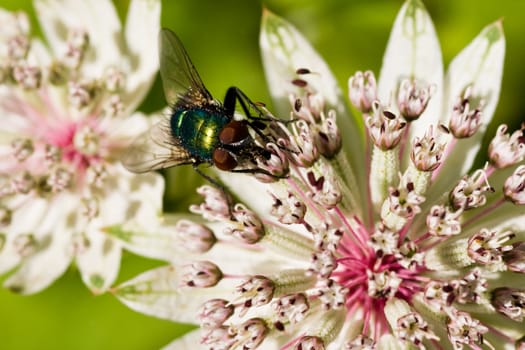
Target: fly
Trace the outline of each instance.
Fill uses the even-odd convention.
[[[167,29],[161,29],[159,36],[159,49],[160,71],[166,99],[171,108],[171,113],[134,141],[123,159],[124,166],[132,172],[141,173],[190,163],[197,172],[215,184],[217,183],[198,168],[200,164],[214,165],[221,170],[234,172],[271,174],[256,166],[258,158],[270,159],[271,153],[259,145],[269,141],[269,137],[262,131],[267,127],[267,123],[281,121],[264,112],[237,87],[230,87],[227,91],[223,103],[213,98],[202,82],[182,43],[175,33]],[[233,119],[237,101],[248,118],[239,120]],[[258,116],[252,116],[251,111],[255,112]],[[259,144],[254,140],[258,138]]]

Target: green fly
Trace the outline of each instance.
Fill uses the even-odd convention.
[[[216,182],[200,171],[198,167],[201,164],[213,165],[224,171],[269,174],[262,169],[257,168],[257,158],[269,159],[271,155],[262,145],[270,139],[263,133],[268,121],[279,121],[254,104],[238,87],[231,87],[227,90],[223,104],[213,98],[202,82],[182,43],[175,33],[167,29],[162,29],[159,35],[160,72],[167,101],[172,112],[135,141],[123,159],[124,167],[133,172],[140,173],[190,163],[198,173],[214,183]],[[241,105],[247,119],[235,120],[234,115],[237,102]],[[254,139],[259,139],[259,144]]]

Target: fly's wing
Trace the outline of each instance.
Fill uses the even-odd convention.
[[[176,34],[168,29],[161,29],[159,36],[159,50],[160,72],[163,84],[164,92],[168,103],[175,108],[187,109],[196,106],[203,106],[215,103],[211,95],[203,84],[182,43]]]
[[[147,132],[138,137],[132,144],[124,156],[122,160],[123,165],[130,171],[136,173],[142,173],[178,165],[194,163],[195,159],[174,139],[170,135],[169,118],[164,118],[156,124]]]

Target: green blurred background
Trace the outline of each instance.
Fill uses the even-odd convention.
[[[357,70],[371,69],[378,74],[391,25],[403,0],[288,0],[248,1],[226,0],[164,0],[162,6],[162,25],[178,33],[209,90],[220,99],[230,85],[240,86],[253,100],[269,102],[258,47],[258,35],[261,10],[264,6],[291,21],[306,35],[328,62],[345,92],[348,77]],[[110,295],[94,296],[83,286],[75,269],[71,268],[69,272],[47,290],[37,295],[22,297],[0,288],[0,349],[156,349],[168,343],[177,336],[187,331],[190,327],[148,317],[129,310]],[[523,18],[525,2],[512,0],[487,1],[477,0],[427,0],[425,3],[433,18],[442,46],[444,59],[446,64],[488,23],[503,17],[507,41],[507,50],[502,93],[495,117],[497,123],[506,122],[516,128],[525,120],[523,90],[525,74],[525,26]],[[184,210],[195,197],[177,189],[195,187],[201,180],[188,169],[179,168],[166,172],[169,182],[166,206],[169,210]],[[125,254],[119,280],[123,281],[160,263]],[[141,109],[147,112],[158,110],[164,106],[159,79]],[[0,0],[0,6],[11,10],[22,9],[30,13],[35,23],[30,0]],[[123,19],[126,12],[129,0],[114,1]],[[487,135],[492,136],[497,125],[493,123]]]

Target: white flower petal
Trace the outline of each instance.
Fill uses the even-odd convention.
[[[127,117],[124,123],[116,122],[114,126],[110,128],[109,133],[109,137],[117,143],[127,143],[131,144],[134,139],[154,125],[155,121],[159,119],[157,114],[148,117],[142,113],[135,113],[128,117]]]
[[[397,326],[397,322],[399,318],[411,312],[409,304],[405,301],[397,298],[393,298],[386,302],[384,312],[385,310],[385,315],[389,324],[391,329],[395,329]]]
[[[130,223],[122,225],[115,225],[103,228],[105,232],[121,242],[125,248],[139,255],[171,262],[177,262],[182,263],[188,260],[192,255],[196,257],[196,254],[190,254],[182,244],[179,238],[175,223],[184,217],[177,215],[173,215],[169,217],[169,223],[164,223],[162,218],[158,218],[157,222],[151,222],[147,227],[141,227],[135,223]]]
[[[516,233],[523,234],[525,231],[525,207],[507,203],[500,206],[500,207],[484,217],[476,220],[470,225],[465,228],[466,235],[479,232],[483,227],[491,230],[510,230]]]
[[[32,200],[31,203],[25,211],[16,211],[13,229],[10,234],[17,232],[17,236],[31,233],[35,242],[33,247],[28,249],[35,250],[20,261],[21,265],[19,269],[7,279],[4,285],[13,290],[23,294],[29,294],[38,292],[47,287],[60,276],[64,273],[72,259],[70,248],[71,235],[74,229],[68,221],[61,219],[65,216],[74,215],[73,209],[79,202],[74,196],[63,194],[60,201],[49,203],[44,200]],[[26,223],[22,224],[16,217],[24,213]],[[37,211],[33,212],[26,210],[30,208],[37,209],[39,206],[41,216]],[[32,229],[27,231],[23,229]]]
[[[218,173],[222,182],[226,185],[226,187],[238,196],[241,202],[246,204],[249,208],[259,215],[266,215],[270,212],[273,201],[268,192],[268,186],[253,178],[255,177],[244,174],[237,174],[220,171]]]
[[[296,70],[302,68],[308,69],[315,74],[304,75],[308,82],[315,91],[321,94],[331,106],[337,106],[344,111],[340,89],[335,78],[327,65],[315,50],[295,27],[283,19],[266,10],[263,14],[260,43],[262,57],[269,89],[275,102],[275,108],[284,119],[292,108],[289,99],[290,94],[298,94],[301,89],[291,82],[298,77]]]
[[[65,232],[60,232],[60,234],[49,235],[49,246],[25,259],[21,263],[21,267],[5,281],[3,286],[21,294],[30,294],[39,292],[46,288],[65,272],[71,261],[72,257],[69,250],[70,246],[70,235]]]
[[[122,54],[120,37],[121,25],[113,4],[108,0],[36,0],[34,4],[41,27],[53,50],[59,57],[65,52],[65,42],[70,28],[83,29],[87,31],[89,35],[90,46],[96,48],[96,56],[90,49],[87,53],[83,65],[83,69],[92,74],[101,74],[105,68],[112,65],[120,67],[122,63],[121,58]]]
[[[96,292],[104,291],[115,279],[120,265],[121,243],[102,232],[105,226],[125,223],[145,227],[157,222],[162,208],[163,178],[157,174],[132,174],[116,162],[134,137],[147,128],[148,119],[139,114],[126,120],[121,110],[125,107],[128,113],[139,104],[156,71],[157,55],[155,41],[147,38],[158,31],[160,15],[160,1],[135,0],[130,7],[129,24],[132,28],[124,33],[112,2],[107,0],[35,0],[35,7],[50,48],[34,39],[26,61],[9,61],[6,68],[13,69],[14,80],[0,86],[0,113],[4,118],[0,132],[1,220],[7,227],[0,246],[0,271],[6,272],[19,266],[6,285],[28,294],[42,289],[63,273],[75,254],[84,281]],[[27,29],[22,17],[15,20],[15,34],[26,34]],[[25,35],[7,45],[19,44],[21,50],[25,48]],[[76,74],[65,74],[63,69],[75,69]],[[74,43],[70,34],[80,30]],[[1,27],[0,37],[9,29]],[[133,42],[125,44],[125,36]],[[7,14],[0,10],[0,19]]]
[[[105,229],[107,234],[119,240],[126,249],[140,255],[167,261],[175,265],[182,265],[197,260],[204,260],[215,261],[220,268],[226,273],[236,275],[249,274],[254,270],[270,274],[275,273],[286,268],[307,268],[306,264],[299,264],[295,261],[268,254],[267,252],[250,249],[218,241],[207,253],[191,253],[182,245],[180,236],[175,227],[175,221],[185,217],[177,215],[169,218],[170,224],[148,229],[141,229],[136,226],[112,226]],[[207,226],[214,231],[219,240],[233,241],[233,239],[221,233],[225,225],[214,223],[208,223]]]
[[[455,100],[468,86],[472,86],[472,96],[482,97],[485,101],[485,106],[482,110],[482,124],[478,132],[468,139],[458,140],[452,152],[449,153],[439,170],[439,175],[428,194],[430,198],[437,198],[453,183],[470,170],[473,162],[481,146],[481,142],[487,125],[492,117],[498,101],[503,71],[505,48],[505,40],[501,22],[498,21],[484,28],[481,32],[452,62],[448,70],[446,80],[446,97],[445,110],[441,113],[447,126]]]
[[[468,226],[468,232],[475,232],[483,227],[487,228],[491,228],[495,226],[503,227],[507,226],[511,226],[517,229],[517,231],[525,231],[525,220],[519,219],[525,216],[525,206],[512,204],[511,202],[508,201],[498,206],[488,214],[480,216],[479,211],[484,209],[467,211],[463,215],[463,226],[467,221],[472,221]],[[507,178],[512,175],[514,171],[514,167],[503,168],[496,170],[488,179],[490,186],[496,190],[496,193],[487,195],[487,202],[484,208],[491,207],[501,200],[504,184]]]
[[[202,345],[200,341],[201,337],[201,330],[197,329],[188,333],[181,337],[176,339],[161,349],[164,350],[205,350],[209,348],[204,345]],[[271,334],[257,347],[257,350],[275,350],[282,346]]]
[[[164,190],[164,182],[161,176],[155,173],[139,174],[140,175],[132,174],[120,165],[116,165],[114,169],[115,173],[111,176],[117,181],[108,183],[106,188],[107,194],[100,204],[99,217],[90,226],[99,228],[111,225],[120,224],[126,222],[144,227],[151,223],[156,223],[160,212],[162,208],[162,194]]]
[[[21,256],[17,247],[17,241],[20,235],[26,235],[35,232],[41,222],[47,213],[47,207],[49,203],[43,199],[29,200],[21,206],[19,210],[14,211],[12,214],[11,223],[7,232],[4,236],[3,248],[0,251],[0,274],[7,272],[21,262]]]
[[[281,18],[265,10],[263,14],[260,42],[261,51],[266,77],[274,103],[274,107],[278,117],[286,120],[291,110],[290,95],[300,95],[300,88],[291,82],[295,79],[300,78],[308,81],[308,86],[323,97],[328,108],[337,111],[337,122],[339,129],[345,140],[342,146],[348,156],[350,167],[344,174],[355,192],[360,191],[360,198],[364,198],[365,180],[365,169],[361,166],[364,160],[364,143],[362,135],[362,123],[352,116],[346,105],[346,101],[342,97],[341,91],[335,78],[327,65],[322,58],[295,27]],[[313,73],[299,76],[295,73],[302,68],[308,69]]]
[[[160,16],[161,4],[159,0],[134,0],[130,3],[127,16],[125,32],[125,36],[127,45],[127,53],[132,59],[129,71],[133,73],[129,75],[126,81],[126,94],[122,97],[127,103],[126,109],[128,112],[134,110],[142,100],[148,91],[158,70],[158,42],[157,38],[160,28]]]
[[[287,261],[281,256],[270,254],[266,251],[249,250],[232,246],[231,244],[227,245],[218,242],[215,247],[208,252],[200,255],[201,258],[215,262],[224,272],[232,274],[249,274],[256,271],[269,275],[290,268],[301,267],[305,268],[306,264],[299,266],[292,261]]]
[[[206,346],[200,343],[201,335],[201,330],[197,329],[188,333],[181,337],[174,340],[161,349],[164,350],[195,350],[207,350]]]
[[[101,293],[108,289],[114,282],[118,274],[121,256],[121,246],[119,242],[101,232],[95,231],[86,231],[86,238],[89,243],[85,249],[77,254],[76,261],[81,274],[82,279],[87,286],[96,294]]]
[[[2,233],[0,235],[0,239],[2,248],[0,250],[0,274],[3,274],[9,271],[15,267],[20,263],[21,259],[20,255],[15,247],[14,242],[15,236]]]
[[[114,292],[118,299],[133,310],[160,318],[181,322],[197,324],[198,322],[197,317],[199,309],[204,302],[212,298],[231,297],[231,292],[233,288],[228,281],[221,281],[217,286],[210,288],[194,288],[181,286],[181,269],[177,266],[170,265],[148,271],[114,288]]]
[[[448,70],[446,80],[446,108],[443,114],[445,125],[447,125],[455,101],[468,86],[472,86],[472,96],[483,99],[485,104],[482,110],[482,125],[476,134],[465,142],[461,142],[446,160],[454,165],[445,169],[448,176],[454,169],[456,174],[460,176],[469,170],[476,155],[481,145],[481,140],[488,124],[492,119],[499,97],[503,72],[505,49],[505,39],[501,22],[499,21],[484,28],[478,36],[463,50],[453,60]],[[462,166],[455,166],[455,160],[461,160]]]
[[[0,126],[0,144],[7,146],[11,150],[11,141],[19,136],[19,132],[23,131],[30,125],[31,121],[24,117],[24,112],[20,107],[18,103],[14,102],[17,98],[7,86],[0,86],[0,110],[2,114],[2,122]],[[6,157],[7,158],[0,158],[0,163],[11,163],[11,159]]]
[[[418,82],[428,85],[433,84],[436,88],[424,112],[417,121],[411,124],[411,135],[422,135],[427,129],[430,124],[436,123],[439,119],[442,106],[443,86],[443,66],[441,52],[437,36],[431,19],[421,0],[406,1],[397,16],[386,48],[378,84],[378,97],[383,104],[388,105],[397,113],[397,93],[402,79],[414,79]]]
[[[401,343],[398,339],[391,334],[385,334],[380,337],[380,338],[377,345],[379,350],[406,350],[411,349],[410,345]]]
[[[33,39],[31,43],[31,48],[28,54],[27,60],[30,64],[34,64],[40,66],[49,66],[51,63],[51,57],[50,53],[48,49],[41,40],[37,39]]]
[[[475,39],[453,59],[448,69],[445,82],[446,84],[445,113],[442,114],[442,120],[445,124],[449,121],[453,105],[458,97],[461,96],[467,87],[471,86],[472,90],[472,96],[482,98],[485,103],[482,115],[482,123],[485,128],[491,120],[499,98],[502,78],[505,52],[505,39],[501,21],[498,21],[485,27]]]
[[[27,34],[30,29],[30,23],[28,19],[26,14],[21,12],[16,13],[0,8],[0,21],[2,25],[0,29],[0,37],[1,41],[5,41],[5,39],[10,38],[15,35],[22,33],[23,34]]]
[[[327,350],[338,350],[345,349],[345,345],[351,340],[356,338],[360,334],[360,330],[362,326],[363,315],[360,309],[352,314],[348,314],[345,322],[336,339],[328,345]]]

